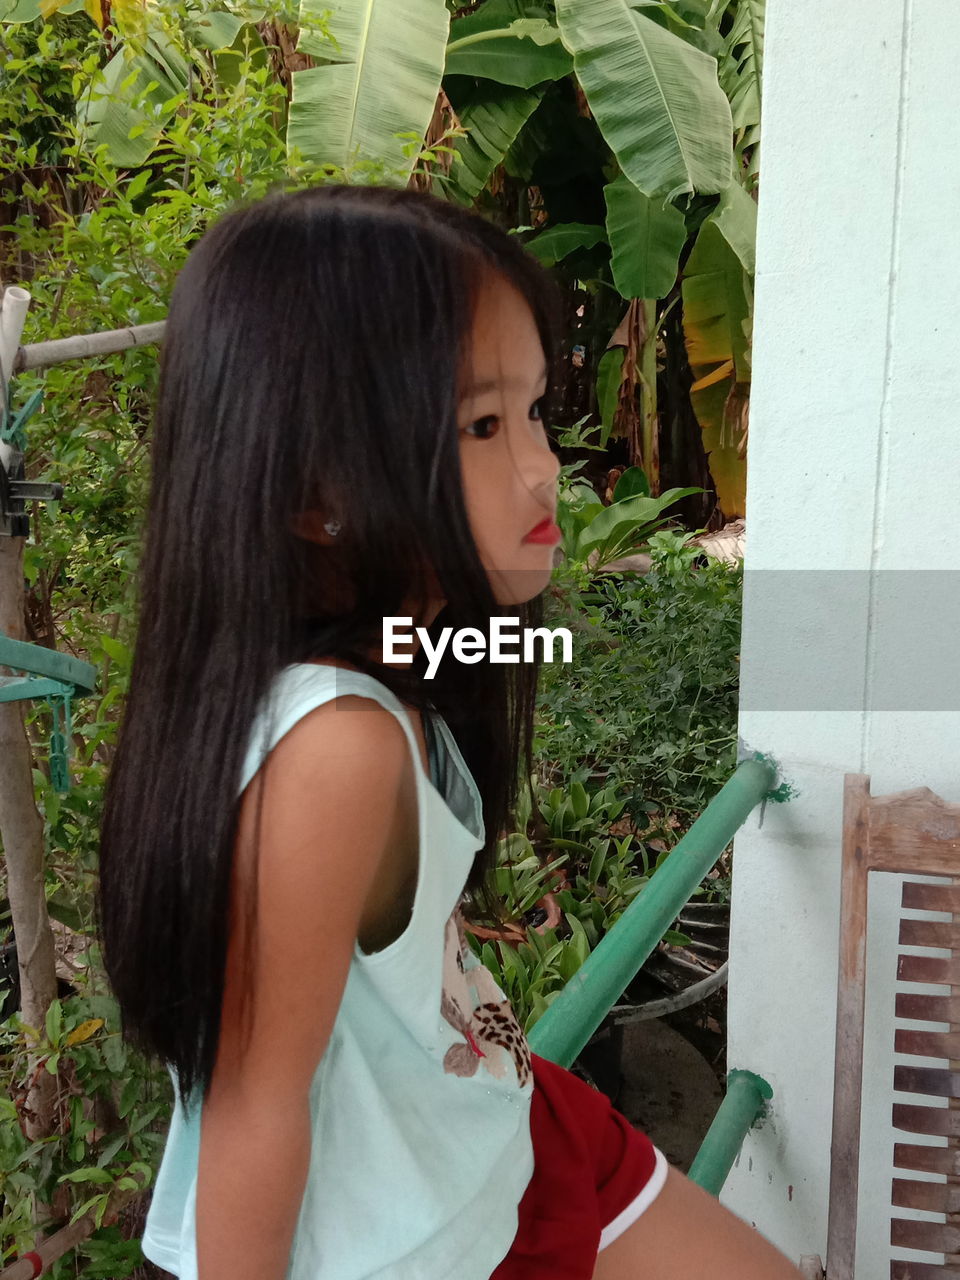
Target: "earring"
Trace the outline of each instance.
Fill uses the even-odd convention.
[[[325,522],[324,529],[333,537],[337,536],[341,530],[342,526],[340,522],[336,520],[332,520]]]

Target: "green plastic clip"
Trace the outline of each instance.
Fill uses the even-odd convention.
[[[71,697],[67,693],[60,695],[50,695],[49,700],[53,716],[53,730],[51,735],[49,760],[51,783],[57,792],[64,794],[70,791],[69,755],[68,745],[72,740],[71,711]],[[59,726],[61,706],[63,711],[64,727],[62,733]]]
[[[8,443],[22,453],[26,451],[26,443],[25,426],[27,422],[41,404],[43,396],[42,388],[32,393],[22,408],[15,414],[8,408],[0,425],[0,440]]]

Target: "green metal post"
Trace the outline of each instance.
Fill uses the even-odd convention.
[[[728,1073],[726,1094],[705,1137],[689,1171],[689,1178],[711,1194],[718,1195],[740,1151],[746,1134],[765,1109],[766,1100],[772,1098],[772,1088],[763,1078],[746,1070],[734,1069]]]
[[[776,766],[762,759],[744,760],[652,876],[650,880],[532,1028],[527,1037],[531,1049],[540,1056],[569,1068],[658,943],[750,812],[772,790],[776,777]]]

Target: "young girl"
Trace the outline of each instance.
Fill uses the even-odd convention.
[[[530,774],[537,662],[490,662],[480,647],[498,616],[535,628],[554,561],[558,463],[543,425],[560,366],[557,286],[516,240],[480,216],[411,190],[331,185],[271,198],[223,217],[193,250],[175,288],[165,336],[148,519],[139,577],[140,619],[130,690],[103,811],[98,918],[104,957],[130,1041],[169,1065],[176,1103],[142,1243],[148,1259],[186,1280],[673,1280],[786,1280],[799,1274],[767,1242],[681,1175],[598,1091],[531,1051],[503,993],[468,945],[461,906],[470,894],[497,914],[489,889],[498,838],[511,824],[521,766]],[[426,654],[446,626],[476,642],[446,654],[428,680]],[[383,640],[386,618],[414,638],[394,648]]]

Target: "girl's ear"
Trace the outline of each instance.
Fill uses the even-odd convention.
[[[324,545],[338,545],[337,536],[333,535],[325,528],[325,524],[330,522],[331,518],[320,511],[311,510],[297,514],[291,519],[290,526],[295,535],[301,538]]]

